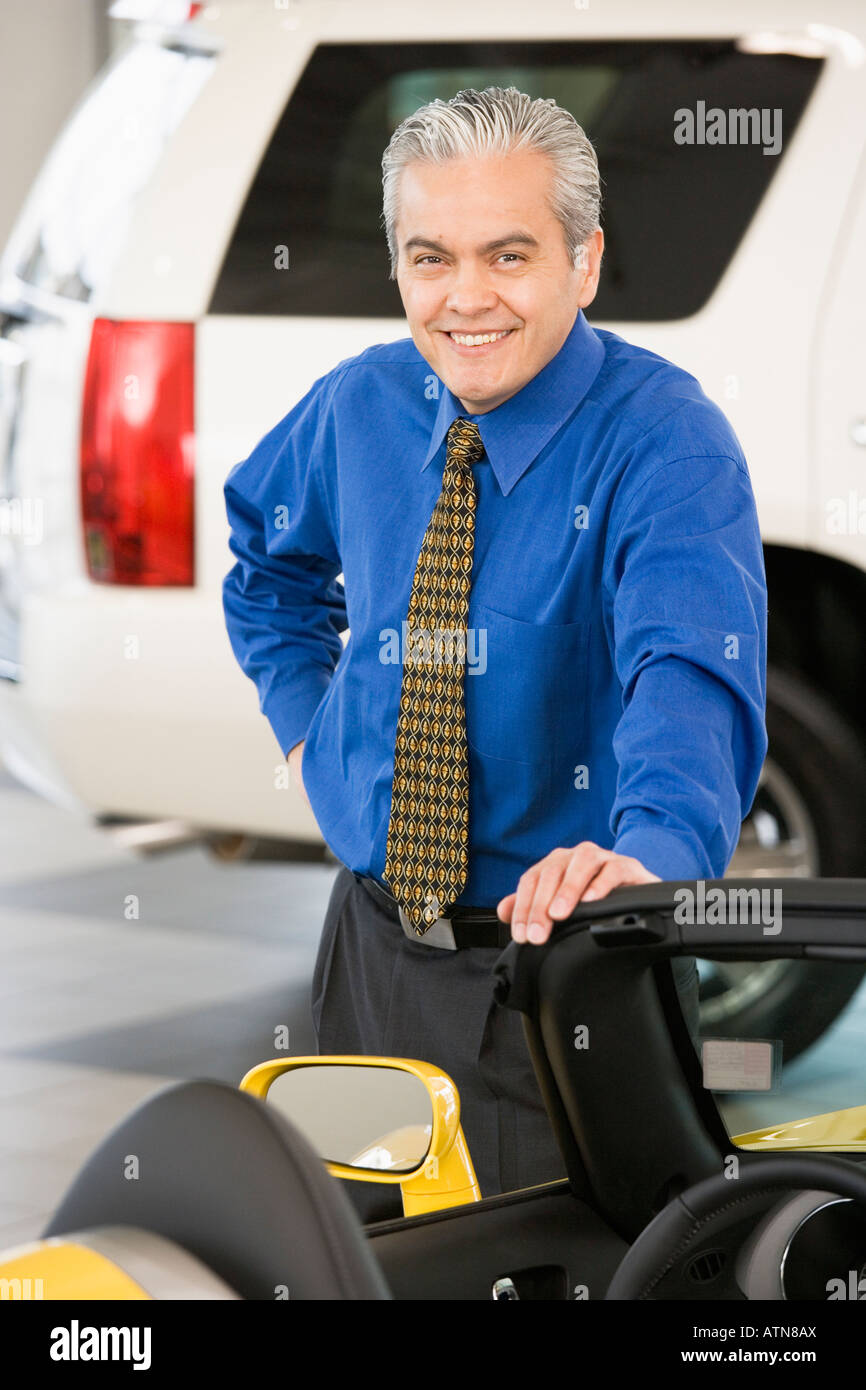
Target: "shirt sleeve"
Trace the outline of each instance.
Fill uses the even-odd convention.
[[[336,471],[333,423],[328,417],[327,378],[323,378],[226,478],[224,495],[230,531],[229,548],[237,560],[223,581],[223,608],[230,642],[238,662],[257,687],[261,711],[268,720],[285,755],[304,737],[343,651],[340,633],[348,627],[343,584],[336,579],[342,568],[338,546]]]
[[[751,807],[766,751],[766,581],[758,518],[747,468],[731,457],[685,457],[658,467],[638,490],[617,533],[606,572],[606,601],[612,617],[615,667],[622,686],[622,714],[612,739],[619,772],[609,824],[616,852],[634,857],[662,879],[722,878],[738,842],[741,822]]]

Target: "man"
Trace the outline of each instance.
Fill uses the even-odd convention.
[[[760,535],[746,462],[727,419],[686,372],[584,319],[597,289],[603,250],[598,169],[592,146],[569,112],[511,89],[492,88],[424,106],[396,130],[383,159],[384,225],[412,339],[371,348],[328,372],[228,477],[225,493],[236,563],[224,582],[225,613],[233,647],[339,861],[313,981],[313,1013],[321,1052],[405,1055],[443,1066],[460,1088],[464,1127],[484,1195],[557,1178],[564,1172],[529,1061],[519,1017],[492,1002],[491,969],[506,941],[543,943],[556,919],[621,884],[723,875],[752,801],[765,752],[766,591]],[[692,1028],[697,1018],[694,963],[677,981]]]

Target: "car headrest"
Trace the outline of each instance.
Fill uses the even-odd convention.
[[[310,1145],[280,1112],[254,1097],[218,1081],[199,1080],[174,1083],[143,1102],[107,1136],[83,1166],[42,1235],[47,1238],[98,1226],[136,1227],[174,1241],[204,1263],[244,1299],[299,1300],[387,1299],[391,1296],[351,1203]]]
[[[240,1296],[204,1264],[178,1245],[152,1232],[131,1227],[103,1226],[30,1242],[0,1253],[0,1284],[15,1297],[65,1301],[96,1300],[235,1301]]]

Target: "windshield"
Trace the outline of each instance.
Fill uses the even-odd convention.
[[[700,999],[700,1037],[704,1086],[711,1092],[729,1135],[744,1147],[787,1149],[791,1148],[866,1149],[866,986],[862,963],[796,960],[718,961],[699,959]]]

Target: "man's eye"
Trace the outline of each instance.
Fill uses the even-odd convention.
[[[420,265],[426,262],[433,263],[440,263],[441,258],[430,253],[416,259],[416,264]]]
[[[503,253],[500,257],[501,260],[509,260],[513,262],[518,262],[524,259],[517,253]]]

